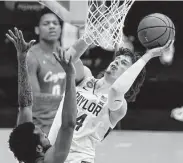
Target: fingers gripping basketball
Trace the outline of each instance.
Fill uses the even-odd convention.
[[[165,15],[159,13],[155,13],[147,16],[142,19],[139,24],[138,29],[137,31],[139,40],[143,46],[147,48],[147,49],[151,49],[157,47],[163,46],[170,40],[174,40],[175,34],[175,27],[171,19]]]

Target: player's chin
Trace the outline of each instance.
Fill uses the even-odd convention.
[[[115,80],[118,78],[115,72],[116,71],[114,71],[108,70],[110,71],[106,71],[104,75],[107,79],[114,79],[112,80],[116,79]]]
[[[106,70],[104,74],[104,76],[111,77],[109,76],[113,76],[113,72],[110,70]]]

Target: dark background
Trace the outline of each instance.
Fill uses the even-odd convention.
[[[176,30],[175,53],[173,64],[171,66],[167,66],[160,64],[159,59],[155,59],[147,64],[147,74],[145,82],[135,103],[130,103],[127,115],[121,122],[122,129],[156,130],[173,130],[177,131],[179,130],[183,131],[183,122],[176,121],[170,118],[170,112],[173,108],[183,106],[183,100],[182,96],[183,92],[183,76],[182,72],[183,68],[182,40],[183,32],[183,23],[182,19],[183,11],[183,2],[179,1],[136,1],[129,12],[126,19],[124,31],[127,36],[130,35],[135,36],[136,39],[134,43],[135,47],[138,51],[144,51],[144,48],[140,44],[137,38],[137,34],[136,32],[138,24],[143,17],[152,13],[162,13],[171,18],[175,25]],[[0,127],[12,127],[15,125],[17,110],[17,69],[16,52],[14,46],[4,37],[8,29],[11,29],[16,26],[22,30],[26,40],[35,39],[34,31],[35,17],[35,11],[22,11],[19,9],[13,11],[5,7],[5,3],[1,0],[0,5]],[[100,55],[102,58],[103,63],[96,68],[92,64],[90,67],[94,74],[96,75],[105,68],[112,58],[112,52],[106,52],[99,48],[95,48],[90,51],[90,56],[93,56],[91,60],[95,60],[95,56]],[[17,7],[21,4],[16,3],[13,7]]]

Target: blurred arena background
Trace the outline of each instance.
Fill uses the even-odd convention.
[[[169,66],[161,65],[158,59],[151,61],[147,66],[147,74],[145,82],[138,96],[135,103],[129,103],[129,107],[127,115],[121,121],[116,128],[116,131],[112,132],[102,145],[98,147],[96,163],[104,163],[118,162],[129,163],[135,162],[140,163],[150,162],[148,163],[180,163],[183,159],[183,146],[182,142],[183,130],[183,122],[177,121],[171,118],[170,115],[172,109],[183,105],[183,56],[182,52],[183,26],[182,16],[183,12],[183,1],[136,1],[130,10],[126,18],[124,31],[130,47],[134,48],[140,52],[145,50],[138,41],[136,32],[139,21],[145,16],[152,13],[162,13],[170,17],[174,23],[176,28],[175,55],[172,65]],[[7,142],[9,133],[11,129],[16,124],[17,106],[17,70],[16,51],[13,45],[6,39],[5,34],[8,30],[16,26],[22,30],[27,41],[36,37],[34,33],[35,17],[35,12],[39,12],[41,6],[35,2],[0,1],[0,77],[0,162],[4,162],[11,163],[15,162],[11,153],[8,152]],[[85,53],[82,59],[84,64],[91,68],[94,76],[99,77],[101,73],[112,59],[113,51],[107,51],[99,47],[90,47]],[[65,23],[63,25],[61,44],[66,48],[72,44],[79,37],[83,30]]]

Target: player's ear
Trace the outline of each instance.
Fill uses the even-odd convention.
[[[38,35],[39,35],[40,31],[39,33],[39,29],[37,25],[34,29],[35,30],[35,34]]]
[[[40,153],[43,152],[43,147],[41,145],[37,145],[36,150],[36,152]]]

